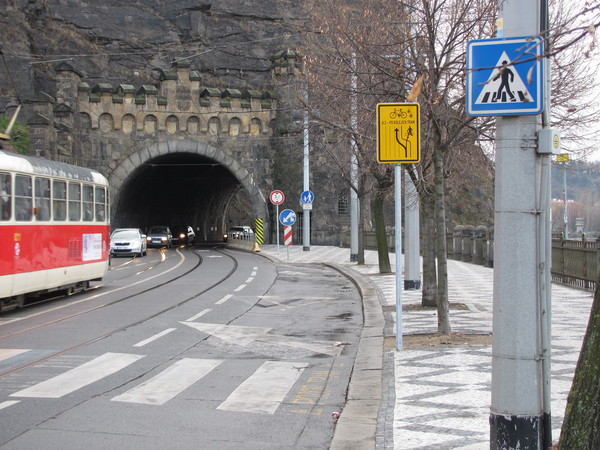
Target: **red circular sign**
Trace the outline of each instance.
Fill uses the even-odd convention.
[[[270,195],[270,199],[271,203],[275,205],[279,205],[283,203],[285,199],[285,197],[282,191],[278,190],[273,190]]]

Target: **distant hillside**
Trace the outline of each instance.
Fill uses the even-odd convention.
[[[554,163],[552,170],[552,198],[557,199],[563,199],[564,183],[564,172],[566,169],[566,183],[568,199],[587,203],[589,199],[600,195],[600,162],[594,162],[570,161],[566,163]]]

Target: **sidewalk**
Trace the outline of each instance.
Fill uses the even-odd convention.
[[[301,263],[328,263],[340,267],[374,287],[378,298],[376,302],[366,302],[365,315],[383,313],[383,334],[387,342],[382,351],[381,371],[373,371],[373,367],[364,368],[365,372],[383,373],[383,389],[373,446],[360,439],[360,426],[362,422],[368,430],[369,417],[343,417],[357,414],[357,408],[346,408],[342,413],[332,448],[338,439],[342,439],[346,448],[348,442],[354,442],[353,448],[402,449],[489,449],[489,407],[491,399],[491,345],[458,345],[415,347],[404,346],[401,352],[395,351],[395,274],[383,275],[378,274],[377,255],[375,251],[366,251],[364,267],[349,261],[350,251],[346,248],[315,246],[305,253],[301,246],[285,246],[265,245],[260,247],[263,255],[286,262]],[[553,440],[558,440],[567,398],[589,316],[592,300],[592,293],[552,284],[552,410]],[[448,264],[450,302],[466,305],[463,309],[450,309],[452,333],[486,335],[492,332],[493,269],[449,259]],[[403,336],[422,334],[437,333],[437,319],[435,310],[410,308],[411,305],[421,305],[421,291],[403,291]],[[357,432],[356,440],[338,436],[342,430]],[[361,374],[362,358],[357,358],[354,374]],[[341,427],[345,418],[353,426]],[[393,267],[395,262],[393,253],[390,257]],[[354,387],[350,385],[350,400]],[[371,312],[366,308],[382,309]]]

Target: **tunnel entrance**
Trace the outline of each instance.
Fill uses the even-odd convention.
[[[230,170],[218,162],[206,156],[190,153],[169,153],[146,160],[133,170],[118,189],[118,195],[113,204],[113,228],[122,227],[138,227],[145,231],[152,225],[166,225],[171,226],[188,225],[194,227],[197,242],[220,242],[224,232],[232,225],[248,225],[254,227],[254,216],[251,198],[240,182]]]

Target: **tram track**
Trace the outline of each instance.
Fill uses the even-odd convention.
[[[189,302],[217,287],[228,280],[237,270],[238,260],[232,255],[217,249],[212,249],[230,259],[234,263],[229,271],[209,285],[179,301],[154,312],[94,337],[31,361],[27,363],[0,373],[0,379],[44,362],[61,355],[81,348],[152,319]],[[0,348],[3,341],[9,338],[33,331],[35,331],[91,313],[100,309],[109,307],[166,286],[171,283],[196,271],[203,263],[203,257],[195,252],[193,253],[199,259],[190,269],[168,280],[140,291],[88,309],[71,314],[30,327],[11,332],[0,336]],[[42,315],[54,310],[42,311],[35,316]],[[72,305],[74,303],[63,305],[61,309]],[[0,323],[0,331],[2,326],[12,322]],[[28,316],[17,320],[24,320],[33,316]],[[91,300],[91,298],[81,300],[81,302]],[[114,290],[109,293],[117,292]]]

